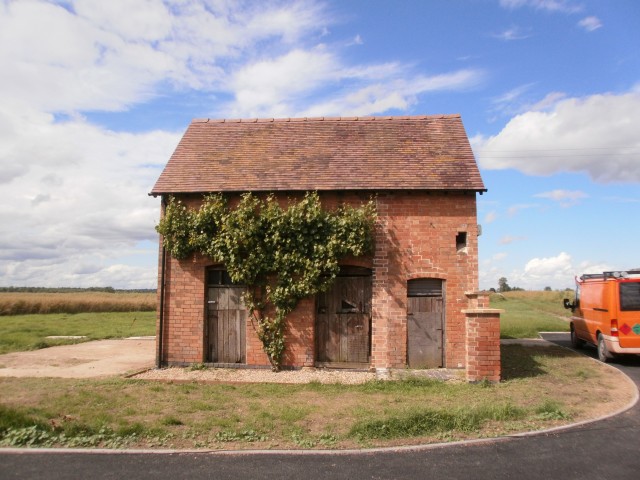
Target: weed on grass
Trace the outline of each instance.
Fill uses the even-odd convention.
[[[206,364],[202,363],[193,363],[189,368],[190,371],[198,371],[207,370],[208,368],[208,366]]]
[[[442,410],[424,409],[382,419],[362,421],[357,423],[351,428],[349,435],[362,441],[371,440],[401,438],[408,438],[446,432],[453,433],[466,433],[479,430],[483,422],[490,420],[501,421],[520,419],[524,417],[525,411],[510,404],[494,406],[486,406],[479,408],[448,410]]]
[[[57,422],[53,421],[45,422],[16,409],[0,405],[0,446],[9,447],[50,447],[55,446],[78,447],[90,447],[103,446],[107,448],[121,448],[137,440],[137,436],[144,431],[144,427],[138,424],[120,429],[117,433],[105,426],[94,428],[87,425],[78,423],[68,416]]]
[[[535,411],[538,419],[549,420],[563,420],[571,418],[571,415],[567,413],[559,402],[551,400],[546,400],[543,404],[536,408]]]
[[[239,432],[231,431],[221,431],[216,433],[214,439],[219,442],[250,442],[248,443],[268,441],[268,438],[266,435],[260,434],[252,430],[244,430]]]
[[[374,393],[382,392],[387,393],[397,393],[423,391],[427,391],[431,389],[441,389],[444,384],[442,381],[436,379],[419,377],[412,377],[408,377],[393,381],[375,380],[364,383],[356,387],[359,391]]]

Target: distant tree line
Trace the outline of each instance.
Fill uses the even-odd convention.
[[[525,289],[518,287],[513,287],[509,286],[507,278],[501,277],[498,281],[498,289],[494,288],[490,288],[489,291],[494,292],[499,292],[501,293],[513,291],[524,291]],[[543,291],[553,291],[550,286],[545,286]],[[573,291],[573,288],[567,288],[563,291]]]
[[[91,287],[87,288],[69,287],[20,287],[10,286],[8,287],[0,287],[0,292],[10,292],[33,293],[64,293],[87,292],[125,293],[155,293],[157,289],[116,289],[110,286],[104,287]]]
[[[498,282],[498,292],[502,293],[512,291],[522,291],[525,289],[518,287],[514,286],[514,287],[509,286],[507,279],[505,277],[501,277]]]

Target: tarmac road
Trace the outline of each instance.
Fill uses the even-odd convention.
[[[640,405],[636,404],[633,408],[613,418],[560,431],[540,435],[503,438],[484,442],[411,450],[359,453],[218,453],[71,453],[24,452],[18,453],[0,452],[0,479],[20,478],[75,479],[155,479],[159,478],[220,479],[398,479],[546,479],[610,479],[623,480],[640,478]],[[640,358],[635,357],[614,365],[640,385]],[[563,335],[547,338],[568,346],[568,336]],[[595,356],[595,349],[585,349],[586,354]]]

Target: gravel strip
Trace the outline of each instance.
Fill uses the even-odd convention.
[[[280,383],[291,384],[317,382],[325,384],[360,384],[376,379],[376,374],[372,372],[366,372],[339,370],[306,369],[291,371],[282,371],[275,373],[268,369],[241,369],[211,368],[199,370],[172,367],[170,368],[149,370],[130,377],[135,379],[175,381],[220,382],[259,383]]]
[[[218,368],[195,369],[175,367],[160,369],[151,369],[129,377],[136,379],[171,381],[182,381],[237,383],[273,383],[294,384],[316,382],[324,384],[360,384],[377,379],[396,380],[409,377],[420,377],[452,382],[464,382],[464,371],[447,369],[418,370],[392,369],[383,376],[379,376],[373,372],[332,369],[323,369],[305,368],[298,370],[287,370],[275,373],[268,369],[252,369]]]

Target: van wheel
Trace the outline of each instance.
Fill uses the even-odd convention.
[[[601,362],[606,363],[610,362],[613,358],[611,353],[608,350],[604,341],[602,334],[598,334],[597,341],[597,350],[598,358]]]
[[[571,329],[570,333],[571,343],[572,347],[576,349],[580,349],[585,345],[585,341],[579,338],[576,333],[573,325],[571,325]]]

